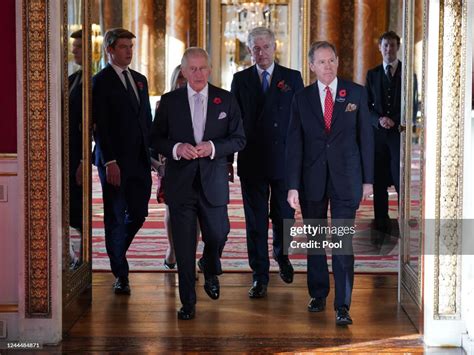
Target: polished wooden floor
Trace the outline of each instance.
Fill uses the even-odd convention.
[[[421,353],[425,351],[421,338],[403,311],[397,304],[397,275],[356,275],[351,312],[354,322],[352,326],[338,328],[335,324],[335,314],[330,305],[334,295],[331,290],[326,311],[321,313],[309,313],[306,308],[308,300],[305,274],[296,274],[294,283],[290,285],[284,284],[276,274],[272,274],[267,298],[255,300],[248,299],[247,292],[252,279],[249,273],[229,273],[221,276],[221,299],[214,301],[208,298],[203,289],[203,275],[197,285],[198,300],[196,318],[191,321],[177,321],[176,310],[180,306],[176,283],[177,275],[173,273],[131,273],[132,296],[117,296],[113,294],[111,286],[114,277],[107,273],[95,273],[93,279],[93,306],[74,326],[60,345],[48,350],[60,352],[128,352],[139,353],[181,351],[192,352],[346,352]]]

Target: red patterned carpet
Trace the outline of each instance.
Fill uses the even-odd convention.
[[[136,236],[127,254],[131,271],[157,271],[164,270],[163,261],[168,242],[166,237],[163,220],[165,208],[163,204],[158,204],[155,199],[156,191],[154,187],[149,205],[149,215],[143,227]],[[362,204],[357,214],[357,233],[353,238],[356,268],[356,272],[362,273],[369,272],[398,272],[398,238],[388,236],[382,245],[375,246],[371,243],[368,222],[373,218],[372,201],[368,200]],[[238,178],[235,183],[231,184],[231,199],[229,207],[229,216],[231,224],[231,229],[226,246],[224,250],[222,262],[224,271],[250,271],[247,259],[245,228],[245,223],[239,183]],[[95,168],[93,174],[93,271],[111,270],[105,248],[103,222],[103,209],[101,195],[101,188]],[[297,271],[306,271],[306,255],[291,255],[291,260]],[[392,219],[397,217],[397,206],[396,193],[391,189],[390,198],[390,212]],[[278,270],[277,265],[272,259],[271,270]],[[271,228],[269,234],[269,251],[271,251]],[[198,255],[202,250],[202,242],[198,248]],[[297,213],[297,221],[301,215]]]

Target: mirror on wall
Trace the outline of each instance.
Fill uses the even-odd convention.
[[[67,182],[69,202],[69,241],[68,245],[69,251],[69,259],[68,266],[70,270],[77,270],[83,262],[83,200],[82,145],[82,118],[83,76],[82,63],[83,59],[82,16],[81,1],[68,1],[67,48],[67,99],[68,107],[65,127],[68,126],[68,144],[67,149],[68,153],[66,156],[68,168],[67,177]]]
[[[422,180],[423,127],[423,89],[419,84],[423,79],[423,52],[424,48],[423,33],[423,12],[424,0],[414,0],[414,7],[413,41],[412,54],[413,55],[412,68],[413,108],[411,113],[412,127],[410,131],[411,135],[409,151],[410,164],[408,169],[409,177],[408,184],[409,182],[410,203],[408,207],[409,215],[409,231],[408,258],[405,260],[417,276],[419,272],[419,266],[422,216],[421,212],[422,204],[421,184]]]
[[[89,0],[62,0],[63,20],[62,56],[63,60],[61,73],[63,86],[62,109],[63,115],[62,119],[63,201],[62,207],[63,233],[63,277],[62,281],[63,301],[63,331],[67,332],[74,323],[90,306],[92,297],[91,285],[92,281],[91,238],[91,218],[90,214],[91,198],[91,169],[90,165],[91,145],[91,135],[89,111],[90,107],[90,76],[92,59],[90,54],[91,42],[89,37],[90,29],[87,13],[89,6]]]
[[[211,80],[213,84],[229,90],[231,85],[233,74],[252,65],[251,57],[247,47],[247,39],[249,31],[253,28],[260,26],[268,27],[275,33],[276,41],[276,49],[275,58],[277,62],[284,66],[294,68],[307,68],[306,54],[309,43],[305,43],[308,13],[310,10],[309,1],[303,0],[273,0],[254,2],[239,0],[208,0],[208,12],[206,21],[209,25],[206,41],[213,65],[213,71]]]
[[[403,40],[405,45],[404,52],[404,71],[402,93],[402,126],[404,130],[401,136],[402,147],[401,152],[401,181],[400,214],[401,249],[400,264],[400,303],[415,326],[419,327],[422,313],[422,290],[421,285],[423,261],[422,254],[424,222],[423,180],[424,150],[424,124],[425,120],[424,99],[426,42],[427,34],[427,21],[426,16],[428,4],[427,0],[405,0],[404,5],[404,13],[405,19]]]
[[[290,25],[291,21],[290,12],[290,1],[246,2],[239,3],[234,1],[222,0],[221,7],[221,22],[222,26],[221,33],[221,78],[223,87],[230,88],[231,81],[234,73],[252,65],[250,54],[247,49],[247,37],[250,30],[258,26],[270,28],[275,34],[276,42],[275,60],[282,65],[288,67],[290,66],[290,50],[291,46],[290,33]]]

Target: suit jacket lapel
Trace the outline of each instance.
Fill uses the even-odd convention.
[[[267,91],[265,95],[265,108],[270,110],[270,106],[275,102],[275,98],[279,93],[279,89],[277,88],[277,84],[281,81],[282,77],[281,76],[281,71],[278,64],[275,63],[274,69],[272,75],[270,86]]]
[[[140,81],[137,75],[137,73],[129,69],[130,73],[131,73],[132,79],[134,82],[136,87],[139,100],[139,103],[138,114],[140,114],[143,108],[143,103],[146,98],[143,93],[144,93],[143,87],[144,83]],[[140,84],[137,83],[141,82],[140,83]]]
[[[312,84],[308,93],[307,99],[314,114],[324,126],[324,122],[323,111],[321,106],[321,102],[318,85],[317,86],[317,81]]]
[[[183,128],[188,131],[188,134],[191,138],[193,142],[194,140],[194,131],[192,118],[190,106],[188,96],[188,92],[187,85],[182,88],[178,89],[180,92],[181,99],[177,101],[179,102],[183,102],[182,106],[181,106],[184,111],[183,114],[176,115],[176,120],[178,117],[182,117],[183,121]]]
[[[113,79],[116,83],[115,85],[119,86],[123,96],[124,96],[124,100],[127,100],[130,104],[130,105],[137,114],[139,113],[135,111],[134,106],[131,100],[132,100],[129,96],[127,90],[118,74],[115,70],[111,65],[112,64],[107,64],[106,70],[107,69],[108,69],[110,73],[110,75],[115,79]],[[130,69],[129,71],[131,74],[132,79],[130,80],[135,80],[134,77],[133,73]]]
[[[347,96],[347,89],[345,83],[339,78],[338,77],[338,82],[335,100],[333,114],[331,125],[331,130],[340,115],[343,111],[343,110],[347,105],[348,103],[346,99],[346,96],[343,97],[340,96],[341,91],[342,91],[346,90],[346,94]]]
[[[382,96],[384,91],[383,86],[383,82],[385,73],[383,68],[383,64],[379,65],[379,70],[376,71],[376,81],[375,85],[378,85],[378,90],[376,90],[376,95],[380,95],[376,98],[375,102],[377,103],[376,106],[378,106],[374,109],[381,114],[383,114],[382,99],[381,95]]]
[[[214,102],[217,97],[215,87],[208,83],[208,98],[207,105],[206,120],[204,133],[203,137],[203,141],[208,141],[207,136],[208,137],[212,129],[214,123],[213,122],[218,116],[219,104]],[[222,101],[222,98],[218,98]]]

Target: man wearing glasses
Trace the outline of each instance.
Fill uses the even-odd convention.
[[[282,280],[287,283],[293,283],[293,268],[283,246],[283,219],[294,219],[294,211],[287,202],[287,190],[284,183],[285,167],[285,144],[290,115],[290,107],[294,94],[304,88],[300,72],[281,66],[275,62],[275,34],[265,27],[257,27],[250,32],[248,38],[248,48],[255,65],[235,74],[231,86],[231,90],[240,105],[247,142],[246,146],[238,155],[237,168],[241,183],[246,225],[248,255],[253,274],[253,284],[249,292],[249,298],[260,298],[266,295],[269,278],[268,231],[268,218],[272,219],[273,239],[273,257],[278,263]]]

